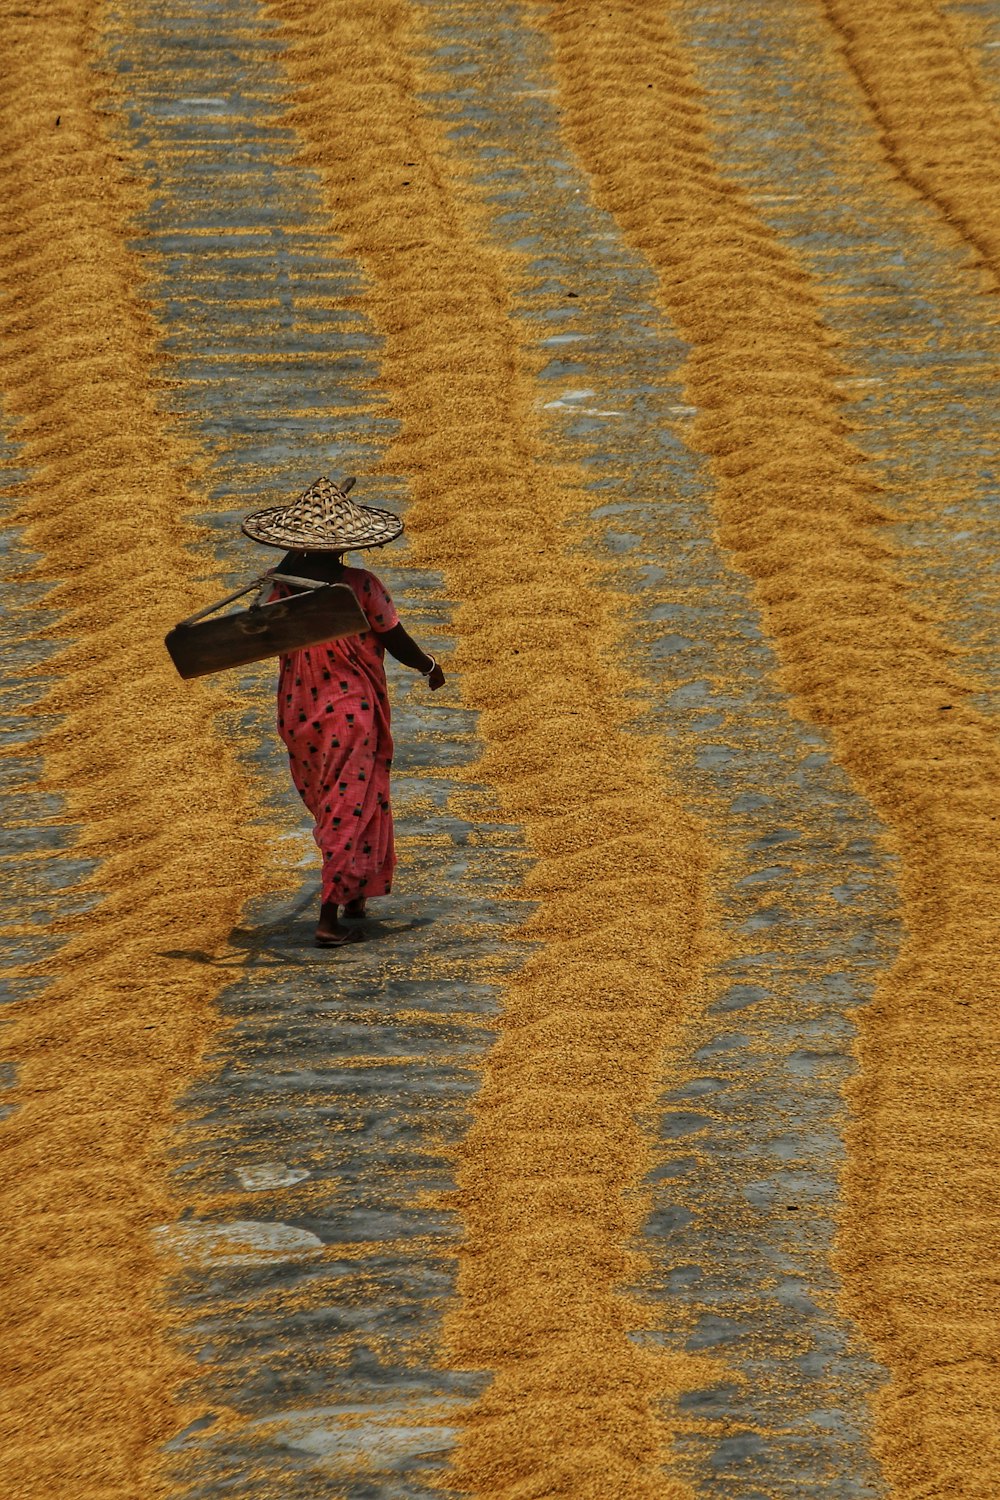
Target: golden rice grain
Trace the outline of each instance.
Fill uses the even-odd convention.
[[[80,825],[72,855],[100,862],[84,887],[98,902],[88,914],[52,922],[63,945],[37,967],[50,983],[19,1007],[8,1037],[20,1077],[0,1156],[5,1221],[0,1448],[4,1495],[29,1500],[66,1496],[127,1500],[153,1493],[151,1454],[178,1422],[175,1393],[185,1368],[165,1340],[160,1266],[151,1249],[149,1229],[170,1216],[165,1140],[177,1099],[193,1076],[217,1022],[212,1010],[219,971],[170,956],[172,950],[215,950],[262,879],[263,832],[245,774],[215,725],[225,695],[178,679],[161,643],[166,627],[194,606],[193,577],[204,569],[187,549],[198,534],[180,518],[191,505],[189,459],[158,404],[156,328],[141,300],[142,269],[125,244],[137,196],[104,132],[94,69],[94,6],[83,2],[6,10],[0,22],[4,62],[0,133],[6,160],[0,251],[6,408],[27,474],[14,517],[42,559],[33,575],[52,583],[45,604],[60,611],[41,709],[55,717],[33,745],[43,758],[43,786],[63,795],[65,823]]]
[[[974,60],[953,20],[932,0],[883,0],[873,7],[862,0],[823,0],[823,9],[838,32],[848,64],[854,72],[872,110],[891,161],[915,190],[937,207],[945,220],[972,245],[1000,283],[1000,122],[986,94]]]
[[[573,529],[592,504],[576,480],[546,465],[531,397],[532,365],[510,313],[510,284],[520,268],[489,247],[470,183],[419,98],[435,82],[425,63],[424,10],[402,3],[276,0],[268,8],[282,23],[296,99],[292,117],[322,178],[334,225],[367,274],[369,316],[384,338],[381,384],[402,426],[387,463],[409,475],[414,499],[407,520],[419,563],[442,568],[454,611],[464,694],[479,711],[485,753],[475,775],[489,777],[507,815],[522,822],[534,861],[528,893],[540,906],[530,930],[544,941],[506,990],[498,1041],[486,1061],[471,1128],[460,1149],[457,1204],[465,1223],[457,1308],[446,1321],[446,1359],[495,1372],[492,1386],[466,1417],[450,1484],[474,1496],[669,1497],[684,1491],[662,1472],[667,1455],[656,1408],[664,1394],[689,1378],[690,1362],[641,1349],[628,1336],[652,1315],[621,1289],[641,1276],[644,1258],[632,1248],[649,1203],[639,1184],[651,1160],[648,1139],[636,1118],[656,1102],[664,1033],[680,1019],[700,972],[704,855],[699,832],[667,793],[647,742],[621,729],[629,714],[626,676],[613,670],[619,600],[572,551]]]
[[[994,1495],[999,1480],[993,1430],[1000,1342],[994,1271],[1000,1187],[987,1169],[1000,1145],[990,961],[998,943],[997,755],[986,723],[966,702],[970,685],[951,663],[954,654],[908,598],[879,523],[890,515],[843,422],[837,379],[841,372],[823,318],[821,292],[715,162],[708,119],[690,63],[662,9],[637,0],[587,1],[538,11],[555,44],[567,136],[593,177],[596,193],[658,274],[658,298],[692,348],[686,369],[687,400],[699,408],[693,439],[711,458],[721,539],[752,578],[783,663],[785,684],[832,734],[839,758],[891,831],[900,851],[908,937],[896,968],[862,1018],[839,1254],[848,1302],[893,1376],[877,1407],[879,1445],[888,1475],[899,1496]],[[959,109],[950,128],[979,163],[978,126]],[[963,200],[985,254],[992,245],[990,222],[972,197]],[[898,48],[885,48],[880,67],[896,63]]]

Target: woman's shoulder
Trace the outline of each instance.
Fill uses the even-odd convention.
[[[385,587],[375,573],[363,568],[344,566],[344,578],[353,588],[368,592],[375,587],[385,592]]]

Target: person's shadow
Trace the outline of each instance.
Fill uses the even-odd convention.
[[[368,917],[361,923],[347,923],[362,929],[364,938],[338,947],[320,950],[313,941],[317,892],[310,890],[283,916],[256,926],[236,926],[228,937],[228,949],[213,953],[198,949],[163,950],[160,956],[181,961],[234,970],[271,967],[312,966],[329,958],[362,951],[374,943],[384,942],[432,924],[434,918],[426,916],[400,921]]]

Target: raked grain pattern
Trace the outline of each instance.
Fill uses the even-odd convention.
[[[246,910],[225,954],[176,953],[176,964],[216,961],[229,980],[217,1003],[232,1022],[188,1095],[174,1155],[181,1216],[162,1233],[183,1255],[184,1273],[170,1288],[179,1334],[196,1358],[199,1417],[168,1446],[164,1461],[180,1493],[205,1499],[237,1485],[242,1500],[315,1500],[317,1494],[433,1500],[458,1408],[489,1376],[447,1368],[440,1359],[440,1320],[452,1294],[460,1219],[437,1201],[452,1186],[452,1143],[461,1138],[496,1002],[495,984],[524,954],[513,933],[525,908],[508,898],[523,865],[518,828],[500,826],[469,765],[480,753],[475,716],[457,702],[461,678],[450,669],[449,605],[436,572],[413,567],[406,534],[390,548],[360,556],[386,583],[408,628],[447,665],[448,686],[432,695],[419,675],[388,661],[394,732],[393,807],[399,866],[392,896],[373,904],[367,941],[342,952],[313,949],[320,870],[309,817],[293,787],[274,723],[274,661],[232,676],[263,783],[285,826],[275,846],[296,883],[295,892]],[[317,175],[294,158],[300,141],[280,119],[289,102],[280,41],[251,0],[164,0],[119,6],[107,19],[106,47],[129,98],[120,128],[150,187],[135,233],[171,351],[171,403],[184,411],[212,460],[206,549],[232,586],[266,555],[238,533],[238,516],[249,504],[293,494],[321,472],[358,474],[357,496],[408,512],[404,484],[373,472],[391,428],[377,396],[378,342],[366,319],[363,281],[324,215]]]
[[[643,1240],[651,1265],[641,1289],[663,1309],[660,1336],[673,1346],[711,1350],[726,1378],[665,1403],[676,1463],[698,1496],[825,1496],[879,1493],[865,1401],[885,1378],[867,1356],[857,1325],[836,1306],[830,1242],[839,1210],[843,1080],[852,1073],[852,1016],[894,954],[894,880],[871,809],[833,759],[829,740],[779,689],[773,646],[762,629],[751,583],[714,539],[707,463],[686,442],[693,414],[679,389],[685,347],[655,301],[655,277],[592,198],[586,174],[564,146],[549,40],[518,3],[499,4],[486,19],[476,0],[451,0],[435,8],[432,106],[475,180],[489,234],[522,270],[514,289],[513,318],[545,359],[536,388],[553,454],[580,467],[594,506],[579,543],[608,570],[631,607],[620,650],[648,685],[650,701],[641,723],[653,731],[671,778],[709,833],[715,856],[708,883],[725,951],[706,971],[707,1012],[674,1033],[659,1126],[662,1152]]]
[[[665,790],[648,746],[619,728],[627,714],[627,676],[614,670],[614,595],[567,546],[566,523],[591,503],[569,475],[544,466],[526,378],[527,358],[511,327],[502,258],[483,242],[469,192],[440,132],[421,108],[422,11],[400,4],[303,6],[291,0],[271,6],[291,43],[287,63],[299,100],[291,115],[326,186],[330,210],[371,285],[369,313],[384,338],[381,382],[402,425],[387,462],[412,477],[410,528],[417,559],[439,566],[456,600],[457,660],[487,745],[482,764],[507,814],[522,823],[535,863],[526,892],[540,904],[529,930],[544,943],[506,990],[499,1039],[486,1062],[472,1125],[460,1151],[457,1205],[466,1223],[456,1310],[446,1326],[445,1359],[495,1373],[491,1389],[464,1421],[451,1483],[472,1495],[498,1497],[536,1491],[577,1499],[612,1491],[627,1500],[682,1493],[662,1471],[667,1457],[658,1417],[660,1394],[686,1378],[690,1361],[640,1348],[629,1336],[650,1314],[620,1291],[642,1267],[629,1244],[642,1222],[650,1147],[637,1118],[656,1101],[664,1034],[691,1003],[702,940],[702,844],[698,831]],[[595,901],[601,902],[601,949],[592,943]]]
[[[932,623],[911,604],[880,528],[892,516],[875,475],[851,442],[837,381],[843,374],[824,323],[821,292],[716,164],[693,59],[685,54],[667,17],[642,5],[620,3],[544,11],[559,55],[568,138],[582,155],[603,201],[658,272],[660,298],[694,348],[686,370],[689,398],[699,411],[692,433],[712,462],[721,539],[756,582],[766,622],[783,657],[785,682],[834,737],[840,759],[896,837],[909,940],[862,1023],[840,1255],[850,1305],[894,1377],[878,1403],[879,1439],[888,1476],[900,1495],[991,1495],[997,1478],[992,1425],[998,1358],[995,1286],[990,1270],[999,1205],[987,1168],[1000,1128],[995,1095],[988,958],[997,941],[996,855],[997,755],[985,721],[965,703],[970,687]]]
[[[97,904],[83,916],[50,915],[61,950],[37,961],[34,974],[50,981],[21,1002],[7,1040],[19,1071],[14,1111],[5,1124],[1,1173],[7,1223],[4,1272],[2,1440],[3,1492],[14,1500],[46,1500],[66,1494],[124,1500],[151,1493],[150,1464],[178,1417],[176,1398],[184,1366],[164,1340],[162,1274],[148,1231],[167,1214],[165,1139],[178,1092],[193,1075],[215,1024],[210,1005],[219,983],[210,967],[177,973],[163,951],[194,943],[210,949],[226,936],[245,899],[261,886],[265,850],[252,789],[216,726],[224,694],[181,684],[161,645],[165,628],[193,607],[190,458],[161,412],[155,325],[143,304],[141,269],[125,245],[136,192],[106,137],[93,70],[93,6],[46,5],[30,16],[8,6],[0,19],[5,79],[0,121],[5,157],[0,252],[5,400],[26,478],[13,517],[40,560],[33,576],[52,585],[46,603],[59,612],[42,711],[43,788],[64,794],[66,819],[80,826],[74,855],[99,862],[87,885]]]
[[[449,1484],[470,1499],[677,1500],[688,1494],[663,1415],[668,1398],[709,1385],[716,1369],[640,1341],[658,1314],[631,1292],[651,1271],[641,1247],[664,1049],[684,1084],[684,1033],[719,945],[707,892],[717,849],[685,808],[670,758],[626,726],[649,686],[622,666],[628,600],[586,541],[593,500],[580,473],[556,461],[537,408],[539,364],[514,313],[525,262],[493,244],[475,175],[427,104],[454,81],[434,77],[436,12],[404,0],[274,0],[247,30],[284,54],[294,127],[323,186],[325,211],[366,279],[362,298],[382,345],[377,391],[398,431],[383,468],[410,481],[414,579],[440,568],[455,604],[456,661],[486,749],[474,772],[525,836],[532,867],[516,894],[539,904],[525,935],[539,945],[504,990],[504,1010],[457,1161],[459,1188],[421,1206],[458,1212],[465,1230],[457,1292],[438,1348],[421,1325],[412,1359],[466,1373]],[[12,1031],[20,1078],[1,1171],[10,1218],[1,1463],[14,1500],[148,1500],[157,1446],[176,1429],[184,1364],[164,1341],[163,1278],[148,1231],[172,1219],[164,1147],[180,1089],[220,1109],[257,1087],[249,1042],[236,1041],[229,1083],[201,1071],[220,970],[163,956],[215,952],[260,882],[264,845],[253,788],[217,718],[232,699],[176,680],[159,643],[165,626],[202,600],[185,517],[204,486],[165,412],[159,337],[129,228],[145,194],[104,125],[95,6],[70,0],[28,17],[4,7],[5,93],[0,105],[6,210],[0,229],[5,408],[26,478],[15,510],[59,618],[40,726],[41,788],[62,791],[94,909],[56,922]],[[686,4],[583,3],[522,10],[553,44],[567,144],[623,238],[655,274],[658,304],[686,343],[687,440],[706,457],[721,545],[751,580],[789,692],[822,729],[900,853],[908,942],[862,1020],[840,1252],[847,1304],[892,1375],[875,1413],[885,1476],[898,1500],[995,1495],[997,1147],[999,1131],[987,955],[997,946],[996,757],[960,647],[916,593],[890,536],[899,512],[884,470],[866,459],[844,410],[842,382],[858,374],[831,335],[827,288],[724,166],[694,49],[670,25]],[[994,90],[948,5],[817,0],[888,161],[969,255],[977,286],[998,269]],[[191,1485],[269,1486],[285,1459],[280,1432],[252,1476],[226,1426],[187,1474]],[[284,1301],[243,1303],[238,1269],[212,1315],[248,1319],[265,1345]],[[319,1064],[327,1043],[324,976],[304,1035]],[[265,982],[233,995],[233,1014],[270,1016]],[[336,1215],[320,1181],[293,1189],[296,1203]],[[323,1286],[295,1304],[304,1324],[331,1311]],[[437,1051],[454,1065],[465,1046],[457,1018]],[[334,1329],[324,1344],[325,1369],[355,1344]],[[201,1203],[209,1239],[233,1203]],[[277,491],[287,450],[257,458]],[[219,1166],[206,1128],[204,1167],[206,1183]],[[347,1026],[368,1024],[344,991]],[[303,1140],[314,1103],[302,1096]]]
[[[897,169],[920,195],[932,202],[946,221],[956,228],[993,275],[995,287],[1000,281],[1000,119],[993,107],[975,57],[946,9],[932,0],[884,0],[874,7],[863,0],[823,0],[823,8],[838,33],[848,64],[857,76],[883,141]]]

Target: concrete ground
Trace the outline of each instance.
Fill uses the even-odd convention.
[[[657,301],[654,271],[603,206],[562,132],[551,42],[521,4],[426,6],[432,90],[421,100],[476,188],[484,242],[519,259],[511,316],[536,359],[532,398],[553,463],[578,466],[593,507],[574,544],[628,595],[620,663],[646,686],[630,717],[712,849],[710,908],[717,941],[696,1006],[673,1029],[665,1052],[642,1244],[648,1326],[629,1335],[642,1346],[711,1356],[701,1375],[658,1406],[673,1479],[708,1500],[893,1494],[873,1438],[872,1400],[892,1374],[842,1296],[835,1257],[857,1020],[905,941],[894,840],[823,729],[789,693],[751,581],[720,542],[706,458],[694,442],[682,371],[690,350]],[[164,1472],[177,1495],[415,1500],[445,1492],[455,1438],[493,1372],[449,1363],[442,1321],[454,1306],[463,1214],[448,1195],[510,980],[533,950],[527,838],[480,773],[480,722],[456,675],[438,697],[393,666],[398,887],[379,907],[366,944],[329,954],[310,945],[319,882],[311,836],[272,724],[272,664],[236,674],[224,729],[261,797],[268,839],[278,838],[281,889],[253,898],[221,946],[164,951],[167,970],[211,969],[224,1028],[178,1100],[169,1174],[175,1213],[151,1232],[176,1269],[166,1286],[174,1332],[197,1371],[184,1387],[190,1420],[164,1444]],[[409,511],[407,473],[371,478],[395,432],[379,387],[383,345],[368,316],[366,276],[330,223],[320,181],[287,117],[294,96],[277,21],[249,0],[164,0],[106,12],[100,35],[111,135],[142,171],[143,195],[130,234],[160,330],[167,403],[203,463],[198,566],[206,599],[237,585],[261,560],[234,524],[243,511],[298,492],[320,473],[360,475],[357,497]],[[904,498],[892,533],[906,587],[936,618],[987,709],[997,667],[990,634],[995,414],[982,372],[996,359],[995,332],[960,246],[941,236],[925,201],[854,172],[855,136],[872,128],[846,98],[820,39],[821,8],[786,3],[738,13],[717,5],[677,6],[677,26],[707,93],[719,160],[826,291],[857,443]],[[12,774],[13,999],[39,990],[16,966],[55,951],[39,916],[93,870],[76,856],[56,790],[23,792],[38,768],[41,722],[17,716],[37,688],[23,673],[45,655],[46,588],[34,583],[33,639],[19,622],[5,643]],[[370,558],[414,634],[436,652],[453,648],[455,600],[405,542]],[[32,483],[10,430],[8,478]],[[976,57],[1000,95],[996,41]],[[26,557],[16,530],[6,544],[9,575]],[[939,486],[948,506],[908,504]],[[947,440],[926,416],[946,402]]]

